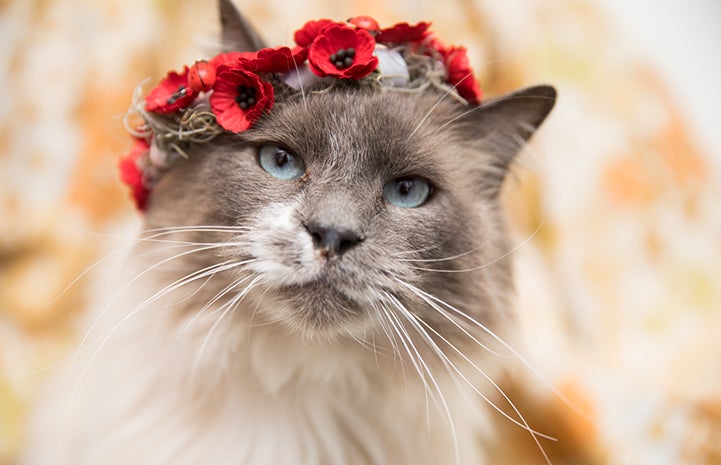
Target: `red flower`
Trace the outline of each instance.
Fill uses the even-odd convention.
[[[150,192],[143,183],[143,173],[138,164],[138,159],[148,153],[150,147],[147,141],[141,138],[134,138],[134,144],[127,155],[120,159],[118,166],[120,173],[120,177],[122,182],[131,188],[131,193],[136,206],[140,211],[144,211],[146,206],[148,197]]]
[[[197,93],[192,90],[188,85],[188,76],[189,70],[186,65],[180,74],[173,71],[169,72],[165,78],[146,96],[146,110],[157,113],[166,114],[174,113],[189,106],[195,98]]]
[[[289,47],[267,48],[259,50],[255,58],[250,60],[248,64],[244,68],[260,73],[285,73],[301,65],[306,59],[308,51],[303,47],[297,46],[291,50]]]
[[[378,59],[373,54],[376,42],[372,35],[364,29],[354,29],[342,24],[333,24],[325,28],[315,39],[309,49],[309,67],[317,75],[322,77],[331,76],[343,79],[360,79],[371,73],[378,66]]]
[[[445,53],[441,52],[445,57],[449,84],[453,85],[460,96],[472,104],[478,105],[482,97],[482,92],[478,82],[475,78],[467,56],[467,51],[465,47],[461,46],[455,46],[445,50]]]
[[[233,52],[222,53],[217,55],[208,62],[217,69],[219,67],[224,65],[229,66],[233,66],[244,60],[251,60],[257,58],[257,52],[245,52],[231,51]]]
[[[294,35],[294,38],[297,44],[302,47],[306,47],[310,46],[317,36],[327,27],[337,23],[329,19],[322,19],[315,21],[307,21],[301,29],[296,31]]]
[[[358,28],[365,29],[372,33],[378,32],[380,31],[380,27],[377,21],[373,18],[369,16],[357,16],[349,19],[348,23],[352,24]]]
[[[274,93],[272,84],[266,81],[261,80],[257,74],[242,68],[219,67],[216,80],[210,100],[212,111],[216,116],[216,120],[221,127],[232,132],[240,132],[249,128],[266,111],[271,109],[274,101]]]
[[[404,43],[411,42],[415,43],[420,42],[428,36],[427,30],[431,23],[423,22],[419,22],[418,24],[411,26],[407,22],[403,22],[382,30],[377,38],[378,42],[385,43]]]
[[[207,91],[211,89],[216,79],[216,71],[215,67],[203,59],[202,61],[196,61],[191,67],[188,76],[188,85],[194,92]]]

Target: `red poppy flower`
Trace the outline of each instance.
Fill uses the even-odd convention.
[[[157,113],[166,114],[174,113],[181,109],[186,108],[192,103],[197,94],[188,85],[188,76],[189,70],[186,65],[180,74],[170,71],[167,75],[146,97],[146,110]]]
[[[266,81],[261,80],[258,75],[245,69],[239,68],[219,67],[216,80],[210,100],[212,111],[216,116],[216,120],[221,127],[232,132],[241,132],[251,127],[254,122],[261,117],[264,112],[271,109],[274,101],[274,93],[272,84]]]
[[[445,57],[449,84],[453,85],[460,96],[472,104],[478,105],[482,98],[482,92],[478,82],[475,78],[467,56],[467,51],[465,47],[459,46],[455,46],[445,50],[445,53],[441,52]]]
[[[420,22],[415,25],[410,25],[406,22],[396,24],[390,28],[382,29],[377,38],[378,42],[385,43],[405,43],[410,42],[415,43],[420,42],[428,36],[427,30],[431,24],[427,22]]]
[[[361,79],[375,70],[378,64],[378,59],[373,54],[376,42],[372,35],[364,29],[354,29],[342,24],[334,24],[327,27],[318,35],[309,48],[309,67],[317,75],[322,77],[331,76],[343,79]]]
[[[231,51],[233,52],[222,53],[217,55],[208,62],[217,69],[219,67],[224,65],[227,66],[233,66],[244,60],[251,60],[257,58],[257,52],[247,52]]]
[[[120,159],[118,166],[120,173],[120,177],[122,182],[131,188],[131,194],[134,200],[136,206],[140,211],[144,211],[146,206],[148,197],[150,192],[143,183],[143,173],[138,164],[138,159],[149,152],[150,146],[146,140],[141,138],[134,138],[134,144],[127,155]]]
[[[242,67],[260,73],[285,73],[301,65],[306,59],[308,51],[307,48],[296,46],[291,50],[289,47],[269,48],[262,49],[257,52],[256,58],[249,60],[248,65]]]
[[[317,36],[327,27],[337,23],[329,19],[321,19],[316,21],[309,21],[300,29],[295,32],[294,37],[295,41],[299,46],[304,47],[310,46]]]

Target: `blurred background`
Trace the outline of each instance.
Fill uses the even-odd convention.
[[[291,44],[293,31],[310,19],[373,15],[384,26],[400,21],[432,20],[432,29],[447,43],[465,44],[487,97],[536,83],[552,83],[560,90],[558,105],[524,155],[504,194],[516,243],[519,321],[525,356],[550,383],[586,415],[578,415],[529,372],[505,387],[536,429],[559,437],[558,443],[545,443],[555,465],[572,464],[721,464],[721,133],[719,122],[721,67],[721,3],[715,0],[677,2],[602,0],[451,0],[443,3],[424,0],[303,0],[236,1],[272,45]],[[102,274],[90,265],[117,248],[116,237],[131,235],[140,222],[116,173],[117,160],[132,145],[121,122],[135,86],[150,77],[146,90],[169,71],[215,53],[217,20],[214,0],[0,0],[0,88],[7,92],[0,100],[0,465],[9,464],[21,443],[29,409],[47,372],[62,362],[79,338],[79,322]],[[542,456],[523,435],[500,419],[495,464],[544,464]]]

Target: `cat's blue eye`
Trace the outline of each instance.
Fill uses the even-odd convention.
[[[259,162],[262,168],[271,175],[282,180],[291,180],[299,178],[305,173],[305,166],[303,161],[300,157],[285,149],[274,145],[265,145],[260,149],[259,156]]]
[[[387,201],[396,206],[404,208],[412,208],[419,207],[427,201],[431,193],[431,187],[428,181],[420,177],[414,176],[412,177],[408,176],[395,179],[387,183],[383,189],[383,194]]]

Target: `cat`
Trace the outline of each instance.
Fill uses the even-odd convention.
[[[511,245],[504,227],[498,196],[514,158],[553,108],[556,94],[551,86],[531,87],[472,107],[433,87],[409,93],[342,83],[321,91],[301,90],[300,95],[281,99],[247,131],[218,133],[210,142],[186,145],[154,182],[144,214],[144,228],[124,268],[128,280],[114,279],[116,287],[98,312],[51,404],[37,419],[37,430],[21,463],[29,465],[141,464],[286,465],[475,465],[488,463],[481,441],[487,433],[485,395],[496,390],[493,381],[510,350],[505,342],[513,333]],[[219,1],[224,51],[251,51],[265,48],[257,33],[228,0]],[[529,428],[519,416],[509,419]]]

